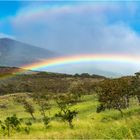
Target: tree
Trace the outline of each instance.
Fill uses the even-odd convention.
[[[63,94],[59,95],[56,99],[56,102],[60,110],[55,116],[60,118],[64,121],[68,122],[70,128],[73,128],[73,122],[72,124],[74,117],[79,113],[75,110],[71,110],[70,108],[73,104],[73,98],[70,98],[72,97],[68,94],[64,94],[62,95]]]
[[[97,111],[98,113],[105,110],[106,109],[111,109],[111,108],[119,110],[123,116],[122,108],[127,108],[129,105],[129,96],[131,95],[132,91],[132,85],[130,80],[127,79],[129,78],[120,78],[118,79],[107,79],[101,82],[100,83],[98,87],[97,86],[96,90],[98,94],[100,105],[97,107]]]
[[[23,97],[19,96],[15,98],[15,101],[21,104],[21,106],[22,104],[26,112],[30,114],[33,119],[35,120],[34,114],[35,110],[32,104]]]
[[[14,114],[13,116],[9,117],[7,117],[4,121],[0,121],[1,128],[3,132],[3,134],[8,136],[9,137],[11,135],[12,131],[19,131],[20,129],[20,127],[22,119],[16,118],[18,117]]]
[[[35,101],[35,102],[39,107],[41,109],[39,109],[41,113],[41,115],[44,117],[42,118],[46,118],[46,111],[50,110],[51,106],[49,102],[49,98],[50,100],[49,96],[50,98],[49,93],[48,95],[45,91],[41,91],[39,92],[35,92],[31,94],[32,99],[33,97],[33,101]]]
[[[90,74],[86,73],[82,73],[80,76],[80,77],[85,78],[89,78],[90,76]]]
[[[73,102],[75,102],[75,103],[80,101],[82,95],[86,93],[86,89],[84,87],[82,82],[73,82],[70,87],[68,91],[69,91],[69,94],[66,96],[71,96],[70,98],[71,102],[73,98]]]
[[[40,92],[35,92],[31,94],[31,96],[35,102],[39,107],[40,112],[43,117],[43,119],[42,119],[44,124],[47,129],[49,125],[51,119],[46,115],[46,111],[50,110],[51,106],[49,102],[49,95],[45,93],[47,92],[42,91]]]
[[[133,92],[134,90],[133,96],[136,96],[138,100],[140,106],[140,72],[135,73],[135,75],[137,76],[133,77],[133,84],[132,82],[133,86]]]

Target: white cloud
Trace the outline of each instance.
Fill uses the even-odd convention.
[[[122,4],[116,4],[110,3],[112,4],[98,4],[88,5],[84,4],[72,6],[64,5],[66,6],[61,6],[47,7],[45,6],[38,8],[30,6],[23,9],[17,13],[14,17],[10,17],[10,22],[13,28],[14,33],[17,39],[48,49],[64,54],[95,53],[112,53],[132,55],[140,55],[140,36],[122,20],[120,19],[114,22],[110,22],[110,18],[115,18],[112,16],[120,16],[126,14],[133,16],[137,12],[137,7],[134,3],[131,8],[130,3],[126,5]],[[132,72],[138,68],[137,65],[134,69],[134,67],[129,69],[128,72]],[[128,65],[119,70],[121,72],[123,68],[124,73],[129,66]],[[103,67],[103,66],[99,68],[106,69],[111,68],[107,66]],[[112,65],[115,69],[119,71],[114,65]],[[109,16],[111,12],[111,17]]]
[[[115,14],[121,10],[120,5],[82,5],[80,6],[67,6],[46,8],[45,6],[41,9],[35,11],[31,7],[26,9],[21,10],[15,17],[11,18],[12,23],[15,34],[18,38],[20,40],[27,42],[49,49],[65,54],[70,53],[90,53],[88,52],[95,53],[129,53],[133,54],[138,53],[140,41],[140,37],[126,24],[122,21],[119,21],[112,24],[108,23],[108,19],[107,15],[109,11]],[[134,12],[134,7],[133,10]]]

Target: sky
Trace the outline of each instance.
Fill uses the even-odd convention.
[[[86,54],[90,53],[97,54],[114,54],[136,56],[140,55],[140,1],[90,1],[92,0],[86,1],[39,1],[35,1],[0,1],[0,38],[7,37],[38,46],[58,53],[62,55]],[[59,67],[60,66],[49,68],[50,71],[66,72],[70,73],[75,72],[81,72],[100,73],[100,71],[107,71],[116,73],[127,74],[131,74],[136,71],[140,70],[140,66],[131,64],[126,64],[124,67],[124,64],[107,64],[99,63],[85,64],[79,63],[81,64],[74,64],[70,66],[67,65]]]

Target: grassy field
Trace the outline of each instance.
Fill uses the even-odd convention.
[[[77,104],[72,108],[75,108],[78,112],[78,113],[77,117],[73,120],[74,127],[73,129],[69,128],[68,124],[57,119],[53,117],[56,112],[57,114],[58,110],[58,109],[54,101],[52,101],[52,108],[48,114],[48,115],[52,117],[52,120],[50,124],[49,128],[45,128],[43,123],[41,121],[41,116],[36,106],[36,111],[35,116],[37,119],[37,121],[33,123],[32,127],[31,125],[31,130],[29,134],[27,134],[23,131],[22,131],[18,133],[13,133],[9,139],[13,138],[16,139],[70,139],[122,139],[140,139],[140,107],[136,105],[136,101],[134,100],[131,101],[131,107],[128,109],[123,110],[124,114],[124,117],[121,116],[120,112],[113,110],[107,110],[104,112],[100,113],[96,113],[96,108],[98,104],[97,98],[95,96],[91,95],[87,95],[82,97],[83,101]],[[0,120],[4,120],[7,116],[11,116],[12,114],[16,114],[19,118],[23,118],[24,120],[25,121],[30,118],[30,115],[24,111],[23,107],[13,101],[13,97],[7,96],[3,96],[5,97],[0,97],[0,104],[5,104],[7,105],[7,109],[1,109],[0,112]],[[0,131],[0,138],[8,138],[5,136],[3,136],[2,131]]]

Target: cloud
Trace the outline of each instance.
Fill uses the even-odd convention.
[[[18,39],[27,42],[49,49],[65,54],[70,53],[90,53],[88,52],[95,53],[129,53],[133,54],[138,53],[139,47],[140,39],[139,35],[122,20],[118,20],[112,23],[110,22],[114,15],[118,14],[119,16],[124,9],[130,13],[134,13],[137,9],[134,5],[130,9],[130,5],[126,5],[122,8],[122,4],[108,4],[93,4],[92,5],[84,4],[71,6],[71,5],[54,6],[48,7],[50,6],[44,6],[37,8],[29,6],[19,11],[16,16],[11,18],[11,23],[13,27],[13,30]],[[111,11],[112,17],[107,17]]]
[[[140,37],[138,33],[129,25],[128,21],[135,20],[139,7],[134,3],[106,3],[94,3],[90,4],[86,3],[66,5],[43,5],[35,6],[31,5],[20,10],[16,15],[9,18],[9,22],[17,39],[31,44],[37,45],[41,47],[55,51],[65,55],[68,54],[93,53],[121,54],[132,55],[140,55]],[[128,65],[124,67],[122,65],[120,71],[113,65],[112,66],[120,72],[123,68],[124,73],[130,66]],[[111,66],[106,66],[100,65],[98,68],[108,70]],[[137,66],[128,70],[129,73],[139,68]],[[77,69],[83,69],[80,65]]]

